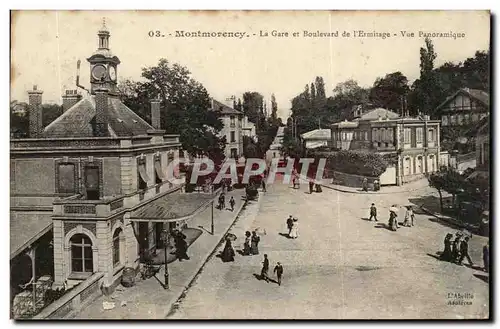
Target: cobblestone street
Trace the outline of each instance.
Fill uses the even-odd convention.
[[[356,194],[340,192],[325,188],[322,193],[308,194],[305,183],[300,190],[278,183],[270,186],[257,205],[238,221],[231,231],[239,237],[234,245],[236,250],[242,249],[245,230],[258,228],[262,233],[258,256],[241,256],[238,252],[234,263],[224,263],[214,256],[206,265],[194,284],[168,318],[175,319],[270,319],[405,319],[428,318],[443,319],[486,318],[488,314],[488,293],[487,274],[477,269],[439,261],[433,255],[442,250],[444,235],[455,230],[437,222],[430,216],[416,212],[417,226],[410,228],[402,227],[396,233],[379,226],[388,221],[388,208],[393,204],[406,205],[409,199],[436,192],[427,187],[406,193],[384,194]],[[264,253],[269,255],[271,273],[277,261],[284,265],[283,286],[258,280]],[[470,242],[470,254],[475,265],[482,267],[482,247],[488,239],[475,235]],[[286,219],[290,214],[299,218],[299,239],[287,239]],[[378,206],[379,223],[367,221],[371,202]],[[454,293],[472,294],[471,299],[449,298]],[[471,305],[449,305],[450,302],[466,304]]]

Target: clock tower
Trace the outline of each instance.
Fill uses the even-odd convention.
[[[100,89],[107,89],[110,95],[118,95],[117,84],[117,67],[120,62],[117,56],[113,55],[109,48],[109,41],[110,33],[103,18],[103,24],[101,28],[98,32],[98,49],[87,60],[90,64],[90,71],[91,93],[95,95],[95,90]]]

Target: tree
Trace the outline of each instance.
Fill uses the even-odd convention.
[[[398,71],[388,74],[382,78],[377,78],[370,92],[370,102],[374,104],[375,106],[384,108],[398,113],[402,107],[404,98],[409,93],[408,78]]]
[[[411,104],[411,108],[415,111],[434,116],[434,110],[439,104],[443,100],[444,94],[440,84],[439,78],[434,69],[434,62],[437,57],[432,41],[428,37],[425,40],[425,47],[420,47],[420,78],[416,80],[412,86],[412,94],[410,98]]]
[[[203,85],[193,79],[188,69],[178,64],[171,65],[166,59],[160,59],[158,65],[142,68],[143,82],[126,81],[120,85],[121,96],[124,103],[143,118],[150,118],[150,100],[159,97],[161,101],[161,127],[170,133],[179,134],[183,149],[192,155],[203,154],[215,158],[220,158],[225,146],[225,138],[218,138],[217,133],[221,130],[223,125],[216,112],[210,110],[210,97]]]
[[[259,119],[260,119],[263,107],[263,101],[264,97],[260,93],[256,92],[245,92],[243,95],[243,101],[242,106],[243,112],[248,118],[248,120],[257,125],[259,124]]]
[[[271,96],[271,120],[275,123],[278,118],[277,114],[278,108],[278,107],[275,96],[273,93]]]
[[[369,89],[360,87],[355,80],[350,79],[341,83],[337,84],[333,91],[333,98],[329,102],[330,106],[333,106],[332,111],[335,112],[337,120],[341,120],[346,119],[351,117],[351,110],[354,105],[365,104],[369,103],[369,97],[370,91]]]
[[[443,210],[443,200],[442,193],[444,189],[446,183],[441,172],[434,172],[436,173],[431,173],[428,177],[429,186],[435,188],[438,192],[440,200],[440,208],[442,212]]]
[[[429,175],[428,180],[430,186],[436,188],[439,194],[440,198],[440,202],[441,210],[443,210],[442,191],[446,191],[452,195],[453,205],[455,205],[456,195],[466,188],[466,183],[465,178],[461,175],[455,170],[451,168],[447,167],[443,167],[437,172]]]

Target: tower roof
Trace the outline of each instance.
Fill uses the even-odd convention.
[[[84,98],[66,111],[44,129],[42,136],[48,138],[65,138],[94,137],[92,124],[95,119],[96,111],[95,96],[91,95]],[[113,97],[108,97],[108,105],[105,114],[108,125],[108,137],[120,137],[146,135],[148,130],[153,130],[153,127],[135,113],[117,98]]]

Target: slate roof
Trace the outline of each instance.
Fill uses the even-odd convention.
[[[32,243],[52,228],[52,212],[38,212],[20,213],[22,212],[11,211],[10,216],[10,259],[12,259]]]
[[[437,107],[436,110],[440,109],[446,105],[457,96],[460,94],[468,95],[468,96],[482,104],[483,106],[488,107],[489,107],[490,102],[489,101],[489,93],[486,92],[482,90],[476,89],[464,88],[460,89],[450,96]]]
[[[212,99],[212,110],[220,113],[223,114],[232,115],[230,114],[239,115],[243,115],[243,113],[218,101],[214,99]]]
[[[50,138],[65,138],[94,137],[92,126],[96,111],[95,104],[95,96],[91,95],[84,98],[65,112],[43,130],[43,137]],[[143,135],[147,134],[147,130],[153,130],[153,127],[131,110],[117,98],[113,97],[108,97],[108,107],[105,113],[108,121],[108,137],[119,137]]]

